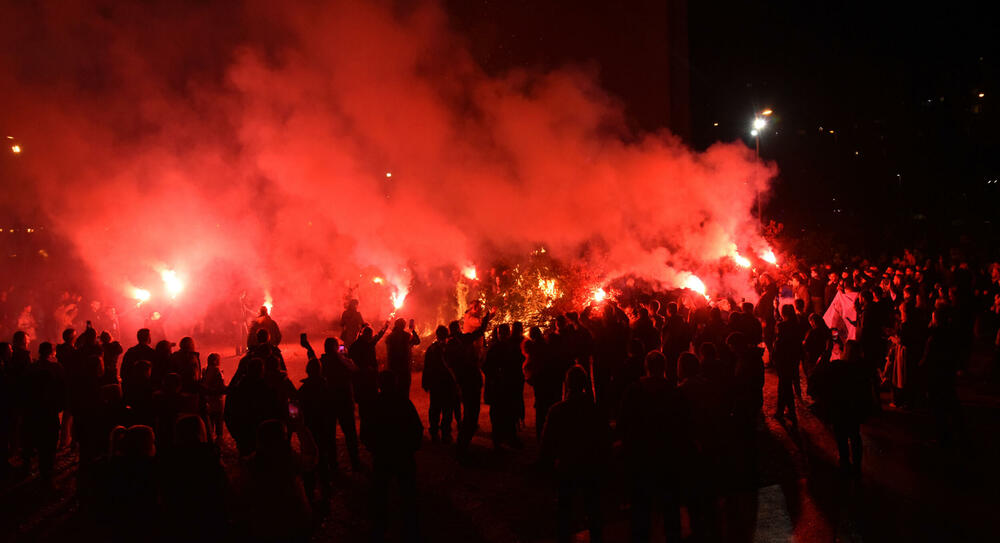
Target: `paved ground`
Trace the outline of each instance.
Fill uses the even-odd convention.
[[[888,409],[864,426],[865,464],[862,484],[847,483],[837,473],[835,448],[829,430],[800,406],[800,430],[794,431],[769,419],[760,426],[760,485],[756,491],[726,497],[720,529],[730,541],[979,541],[995,539],[992,514],[999,504],[1000,396],[996,387],[983,381],[966,379],[961,391],[971,437],[969,447],[945,450],[933,444],[928,413]],[[468,466],[455,462],[453,447],[427,442],[418,454],[421,530],[427,542],[542,542],[554,540],[554,494],[550,480],[532,465],[537,455],[531,408],[522,435],[527,445],[524,451],[494,451],[484,430],[474,439],[474,458]],[[57,491],[45,491],[31,480],[5,483],[0,495],[0,536],[9,541],[94,540],[94,529],[79,512],[75,498],[75,467],[72,456],[63,451],[59,458]],[[368,535],[368,475],[344,472],[338,480],[336,492],[316,530],[316,541],[365,541]],[[612,483],[604,493],[608,541],[626,541],[628,535],[622,488]],[[296,381],[303,375],[304,357],[299,348],[287,346],[290,375]],[[768,373],[765,404],[768,410],[774,406],[775,377]],[[413,399],[426,423],[427,396],[417,389]],[[234,465],[237,461],[230,442],[225,449],[225,459]],[[481,428],[488,431],[488,409],[484,407],[480,421]],[[227,375],[231,375],[235,360],[225,361]],[[391,526],[390,537],[398,536],[398,525]],[[341,447],[341,465],[348,466]],[[577,540],[587,541],[585,532]]]

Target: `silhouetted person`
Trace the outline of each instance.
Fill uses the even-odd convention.
[[[342,348],[337,339],[331,337],[324,340],[324,352],[319,358],[331,397],[331,405],[335,424],[339,425],[344,438],[352,469],[356,471],[362,468],[359,453],[359,441],[355,417],[354,382],[359,372],[357,365],[342,352]],[[334,467],[336,467],[336,452],[334,458]]]
[[[234,439],[241,455],[247,455],[253,452],[256,445],[256,428],[263,421],[281,415],[274,412],[274,407],[271,402],[271,393],[263,378],[263,360],[256,358],[247,361],[245,378],[238,381],[234,380],[229,384],[224,410],[224,417],[227,429]]]
[[[357,367],[358,371],[353,382],[354,396],[358,406],[358,415],[360,426],[360,440],[368,447],[368,439],[367,435],[370,430],[370,413],[372,405],[377,396],[378,364],[375,350],[377,342],[384,336],[388,327],[388,321],[382,328],[379,333],[375,334],[370,326],[365,326],[357,340],[349,346],[348,355]]]
[[[379,374],[379,395],[373,407],[373,430],[371,438],[371,449],[373,461],[374,511],[374,540],[379,541],[383,540],[388,523],[388,497],[390,484],[394,479],[398,485],[400,500],[399,508],[403,521],[403,540],[414,541],[419,539],[417,520],[416,463],[414,455],[421,445],[423,434],[423,427],[414,405],[397,387],[395,372],[384,371]]]
[[[680,541],[680,521],[678,472],[684,458],[691,454],[683,402],[675,387],[676,371],[666,372],[666,360],[663,354],[653,350],[645,356],[646,376],[629,385],[625,392],[618,418],[618,429],[621,433],[629,484],[632,512],[631,528],[632,542],[649,542],[652,507],[655,500],[661,500],[664,522],[664,531],[670,541]]]
[[[801,359],[803,337],[792,305],[787,304],[782,307],[782,320],[778,325],[774,341],[773,354],[773,362],[778,374],[778,394],[774,417],[782,421],[786,415],[793,425],[797,425],[797,419],[795,407],[795,398],[794,383],[798,376],[798,367]]]
[[[331,492],[331,484],[333,473],[336,469],[336,429],[329,387],[324,377],[321,363],[310,350],[310,354],[306,367],[306,378],[302,380],[296,396],[303,422],[314,438],[318,453],[316,471],[303,474],[307,497],[312,501],[318,482],[323,499],[329,499]]]
[[[29,341],[26,333],[19,330],[13,334],[12,338],[10,358],[5,367],[5,371],[10,393],[10,426],[9,435],[11,450],[16,453],[23,436],[22,429],[26,406],[28,400],[25,380],[25,374],[32,364],[32,358],[29,349]]]
[[[128,415],[127,426],[139,424],[151,427],[155,425],[155,418],[153,413],[152,398],[154,391],[151,380],[151,362],[144,360],[139,360],[130,368],[129,387],[123,390],[123,399]]]
[[[459,406],[459,395],[458,386],[454,374],[445,362],[445,348],[449,335],[448,328],[440,324],[435,331],[436,340],[425,350],[422,380],[422,388],[429,393],[429,410],[428,415],[429,431],[432,442],[436,442],[440,439],[447,444],[452,442],[451,432],[452,420],[456,417]]]
[[[600,491],[610,453],[611,439],[606,420],[598,410],[593,400],[589,376],[581,366],[573,366],[565,375],[565,399],[553,406],[549,411],[543,432],[540,455],[542,464],[554,466],[558,482],[557,526],[558,541],[567,542],[572,540],[572,507],[574,498],[579,495],[583,498],[588,518],[590,541],[599,542],[603,540],[603,521],[600,500]]]
[[[123,348],[119,342],[113,340],[111,334],[106,331],[102,331],[99,337],[100,342],[103,353],[103,358],[104,374],[102,378],[102,384],[107,384],[118,383],[119,376],[118,367],[119,359],[123,353]]]
[[[272,319],[266,306],[261,306],[259,310],[259,315],[253,321],[247,337],[247,343],[248,349],[262,343],[260,338],[257,333],[260,330],[267,330],[267,338],[263,343],[268,343],[275,347],[279,347],[281,342],[282,337],[277,323]]]
[[[12,443],[11,435],[14,424],[14,401],[13,396],[15,392],[11,382],[11,378],[8,374],[12,352],[9,342],[0,342],[0,480],[4,479],[10,471],[11,467],[8,461],[11,447],[17,443]]]
[[[364,324],[364,319],[358,309],[358,299],[350,299],[340,317],[341,334],[340,338],[344,345],[350,346],[358,337]]]
[[[164,378],[161,389],[155,392],[153,396],[153,409],[156,422],[154,428],[157,441],[157,448],[163,451],[169,450],[173,444],[173,432],[176,422],[183,414],[198,414],[198,396],[183,392],[180,377],[175,373],[168,373]]]
[[[467,333],[462,333],[458,321],[453,321],[449,326],[451,334],[445,349],[445,360],[456,377],[461,393],[463,415],[456,446],[460,457],[464,457],[478,427],[481,393],[483,382],[474,343],[482,337],[492,315],[488,312],[474,331]]]
[[[755,488],[757,464],[756,427],[761,415],[763,404],[763,389],[765,382],[765,374],[763,362],[763,349],[756,344],[748,344],[745,336],[740,332],[732,332],[727,339],[727,346],[733,355],[735,363],[732,392],[732,410],[735,444],[739,457],[736,462],[738,471],[737,476],[745,489]]]
[[[138,361],[143,360],[152,363],[156,356],[156,352],[151,346],[151,337],[149,329],[143,328],[137,331],[137,344],[126,351],[122,358],[121,363],[120,374],[124,397],[129,398],[129,382],[128,380],[131,375],[132,369]]]
[[[226,507],[228,487],[227,477],[216,446],[210,442],[203,420],[195,415],[184,415],[177,420],[174,430],[174,445],[170,450],[157,455],[162,513],[164,518],[163,527],[167,539],[178,541],[216,542],[225,536],[227,527],[227,514]]]
[[[164,378],[170,371],[170,361],[173,351],[174,343],[167,340],[162,340],[156,343],[154,357],[152,361],[151,379],[154,389],[158,390],[162,385]]]
[[[859,426],[872,411],[872,401],[867,370],[862,355],[860,343],[855,340],[850,340],[846,343],[843,358],[817,366],[810,393],[817,400],[817,411],[831,422],[839,453],[840,467],[845,474],[857,478],[861,477],[861,466],[863,449]]]
[[[410,393],[412,356],[412,348],[419,344],[420,340],[414,328],[414,321],[410,319],[408,331],[406,327],[406,321],[400,318],[395,321],[393,328],[386,338],[387,368],[397,374],[397,389],[408,398]]]
[[[561,394],[562,380],[565,374],[559,367],[557,362],[553,359],[549,345],[539,327],[532,327],[529,331],[529,336],[523,345],[523,351],[526,357],[523,369],[526,380],[534,389],[534,401],[536,428],[536,437],[540,443],[547,414],[550,408],[560,400]]]
[[[242,379],[246,372],[246,363],[251,359],[256,358],[261,359],[266,366],[269,360],[276,360],[278,368],[282,371],[287,371],[281,350],[277,346],[272,344],[269,339],[269,333],[265,328],[261,328],[256,331],[257,340],[254,346],[249,347],[246,354],[241,358],[233,377],[233,382],[237,382]]]
[[[54,360],[52,346],[48,341],[39,345],[39,359],[25,370],[23,380],[25,401],[23,415],[23,423],[25,451],[24,457],[26,461],[37,455],[40,475],[45,484],[52,484],[52,479],[55,455],[59,441],[60,427],[59,415],[67,406],[67,386],[65,373],[61,365]]]
[[[671,302],[667,304],[666,311],[667,315],[662,333],[662,351],[666,357],[668,365],[676,365],[677,360],[681,353],[689,350],[692,335],[688,325],[679,313],[679,309],[676,302]]]
[[[266,420],[257,426],[255,452],[247,461],[241,481],[241,511],[244,516],[243,524],[247,532],[239,539],[260,542],[306,541],[311,531],[312,521],[312,509],[304,488],[302,475],[314,470],[317,460],[317,449],[311,434],[298,417],[292,417],[290,429],[298,436],[300,451],[293,450],[285,423],[275,419]]]
[[[804,356],[802,362],[802,368],[807,381],[807,394],[808,392],[808,383],[814,367],[821,362],[829,360],[832,350],[832,335],[830,330],[821,316],[813,312],[808,318],[809,328],[804,338],[803,346]]]
[[[632,338],[641,341],[644,347],[645,352],[647,353],[660,347],[661,338],[660,331],[656,328],[655,323],[651,317],[647,308],[641,306],[638,317],[631,325],[632,334]]]
[[[955,337],[946,320],[944,309],[939,308],[933,311],[922,360],[920,364],[926,373],[928,401],[934,416],[937,438],[942,444],[950,444],[955,436],[964,437],[964,421],[956,387],[958,366],[954,345]]]
[[[518,448],[523,445],[517,435],[517,428],[522,390],[524,381],[521,364],[519,346],[511,342],[511,333],[509,324],[502,324],[497,327],[493,340],[487,351],[483,366],[483,372],[485,376],[484,400],[490,407],[489,413],[491,424],[494,447],[498,448],[505,444]]]
[[[157,526],[160,512],[155,457],[156,453],[155,434],[150,427],[136,424],[123,433],[104,474],[106,478],[103,484],[105,519],[114,541],[129,542],[148,538],[149,531]]]
[[[199,384],[201,399],[201,407],[206,423],[207,434],[209,442],[221,444],[223,436],[223,414],[224,402],[223,398],[226,392],[226,387],[223,373],[220,366],[220,354],[211,352],[208,357],[206,367]]]
[[[179,345],[179,350],[171,354],[169,365],[169,371],[178,375],[181,380],[181,388],[185,393],[192,394],[197,394],[199,391],[199,385],[202,370],[201,366],[200,355],[196,350],[194,340],[190,337],[183,337]]]

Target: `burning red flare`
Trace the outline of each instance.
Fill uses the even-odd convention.
[[[146,302],[151,298],[151,294],[148,290],[140,288],[132,288],[132,297],[137,301],[137,305],[141,305],[142,303]]]
[[[184,284],[177,275],[174,270],[165,269],[160,272],[161,278],[168,293],[171,298],[176,298],[178,294],[184,290]]]
[[[465,277],[470,280],[477,280],[478,278],[476,266],[470,265],[463,268],[462,272]]]
[[[706,293],[706,287],[702,280],[695,275],[691,274],[684,282],[683,287],[684,288],[697,292],[703,296],[708,300],[708,296]]]
[[[760,257],[767,262],[773,265],[777,265],[777,259],[775,254],[772,249],[769,247],[764,250],[760,252]]]

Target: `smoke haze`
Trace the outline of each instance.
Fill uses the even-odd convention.
[[[452,27],[442,6],[432,2],[105,2],[53,3],[8,2],[0,29],[3,50],[0,89],[5,100],[3,128],[22,142],[18,182],[4,180],[11,197],[38,199],[52,229],[69,238],[98,284],[116,296],[128,298],[135,287],[165,298],[160,272],[173,269],[186,285],[176,299],[193,319],[244,288],[256,299],[266,291],[285,315],[310,312],[337,315],[349,286],[383,275],[389,290],[442,281],[442,269],[478,264],[544,247],[556,259],[591,266],[609,278],[627,273],[677,287],[688,272],[699,273],[711,289],[723,287],[711,274],[735,244],[746,248],[761,244],[751,212],[758,190],[765,190],[774,172],[740,142],[717,144],[702,152],[692,151],[668,133],[629,132],[621,105],[599,88],[594,66],[569,66],[545,73],[524,69],[490,76],[473,61],[464,37]],[[389,299],[362,299],[362,310],[385,313]]]

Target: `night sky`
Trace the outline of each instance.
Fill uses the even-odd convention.
[[[874,6],[870,3],[750,2],[692,2],[687,7],[689,57],[675,55],[669,42],[671,12],[683,18],[684,2],[645,0],[625,3],[559,0],[448,2],[457,27],[467,33],[479,60],[490,69],[582,63],[598,70],[604,86],[624,103],[634,127],[651,130],[668,125],[698,149],[717,141],[743,140],[752,145],[748,127],[755,112],[770,106],[776,113],[761,142],[763,158],[776,161],[781,171],[765,215],[804,235],[833,234],[841,241],[880,250],[867,234],[889,230],[918,243],[927,233],[977,230],[995,219],[999,185],[987,182],[999,176],[1000,125],[992,103],[1000,98],[995,61],[996,39],[990,10],[983,4]],[[671,117],[669,65],[690,62],[690,129]]]

